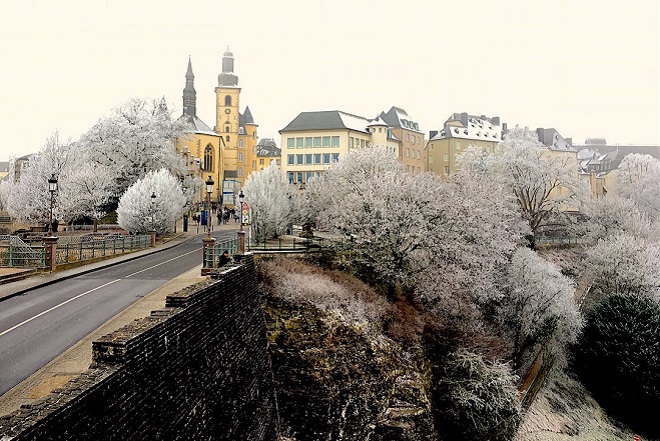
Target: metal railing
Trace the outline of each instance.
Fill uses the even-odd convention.
[[[0,235],[0,266],[11,267],[22,267],[43,268],[45,265],[45,248],[41,246],[32,247],[16,236],[10,235]]]
[[[573,245],[582,244],[587,242],[584,238],[575,236],[569,237],[542,236],[540,236],[534,240],[539,245],[546,244],[556,244]]]
[[[307,239],[288,236],[286,237],[279,237],[275,239],[270,239],[259,241],[249,238],[246,241],[246,246],[247,250],[252,251],[308,251],[321,249],[330,245],[330,241],[326,239],[317,237]]]
[[[93,259],[100,257],[123,254],[124,253],[146,248],[151,247],[151,239],[150,235],[137,235],[131,236],[118,235],[114,236],[84,236],[80,237],[72,236],[60,238],[63,242],[58,241],[56,253],[56,264],[63,264]]]
[[[227,238],[215,243],[212,247],[208,247],[205,252],[203,266],[206,268],[219,268],[219,259],[225,250],[229,252],[230,256],[237,253],[239,246],[239,239],[237,238]]]

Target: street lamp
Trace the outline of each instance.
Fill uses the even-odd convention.
[[[58,181],[54,174],[51,174],[51,176],[48,180],[50,196],[50,211],[48,231],[48,235],[51,236],[53,232],[52,226],[53,220],[53,214],[54,194],[58,188]]]
[[[206,184],[207,200],[207,237],[211,237],[211,226],[210,222],[211,218],[211,205],[210,198],[213,191],[214,182],[210,174],[205,183]]]
[[[243,214],[242,212],[243,208],[242,203],[243,205],[244,195],[242,189],[241,189],[239,193],[239,215],[240,227],[239,231],[243,231]]]
[[[155,192],[152,192],[151,199],[151,229],[154,230],[154,223],[155,201],[157,196],[156,196]]]

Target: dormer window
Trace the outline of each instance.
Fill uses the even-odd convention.
[[[245,129],[243,127],[239,127],[239,133],[240,135],[244,135],[245,133]]]

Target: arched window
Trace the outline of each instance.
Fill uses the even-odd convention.
[[[231,106],[231,97],[230,95],[226,95],[225,98],[225,106]]]
[[[210,144],[205,147],[204,153],[204,157],[203,168],[206,171],[213,171],[213,149],[211,145]]]
[[[225,139],[227,144],[228,143],[230,142],[230,137],[228,134]]]
[[[228,124],[226,124],[224,130],[225,128],[225,132],[230,132],[230,125]]]

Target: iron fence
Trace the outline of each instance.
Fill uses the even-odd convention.
[[[0,235],[0,266],[11,267],[22,267],[41,268],[45,267],[45,248],[42,246],[30,246],[18,237],[11,235]]]
[[[151,247],[151,239],[150,235],[137,235],[131,236],[115,235],[113,236],[86,236],[78,237],[74,236],[62,237],[62,242],[58,242],[56,254],[56,264],[63,264],[93,259],[100,257],[122,254],[128,252]]]
[[[246,241],[246,248],[250,251],[264,251],[268,252],[273,251],[309,251],[323,248],[329,246],[331,241],[327,239],[316,237],[307,239],[305,238],[298,238],[290,236],[281,237],[259,241],[249,238]]]

